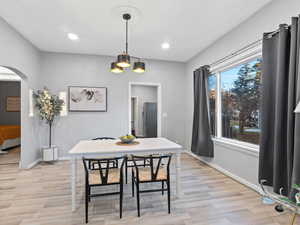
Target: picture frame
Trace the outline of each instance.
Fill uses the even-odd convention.
[[[107,112],[107,88],[105,87],[82,86],[69,86],[68,89],[68,111],[71,112]]]
[[[6,99],[6,112],[20,112],[21,110],[21,100],[20,96],[7,96]]]

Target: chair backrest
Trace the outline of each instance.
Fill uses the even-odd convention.
[[[111,137],[99,137],[92,139],[93,140],[115,140],[115,138]]]
[[[134,164],[135,170],[136,168],[137,177],[139,180],[139,168],[142,167],[150,167],[151,175],[151,180],[153,181],[157,180],[157,176],[160,169],[166,169],[167,175],[168,177],[170,174],[170,164],[172,156],[172,154],[154,154],[156,155],[140,156],[132,155],[132,159]],[[137,160],[138,162],[139,160],[143,160],[148,163],[142,166],[137,164]]]
[[[89,179],[89,174],[92,170],[94,172],[98,170],[99,171],[99,175],[101,182],[102,185],[104,185],[108,183],[108,177],[110,170],[117,169],[115,168],[110,166],[111,163],[121,160],[122,161],[120,165],[120,179],[123,179],[123,169],[127,158],[125,155],[124,157],[104,158],[103,159],[97,158],[86,158],[84,157],[82,158],[84,166],[86,178],[89,183],[88,177]],[[98,166],[98,168],[91,170],[88,166],[90,162],[96,163]]]

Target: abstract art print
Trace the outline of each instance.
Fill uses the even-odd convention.
[[[82,111],[93,112],[106,112],[107,110],[107,88],[103,87],[90,87],[74,86],[70,86],[69,89],[69,111],[78,112]]]

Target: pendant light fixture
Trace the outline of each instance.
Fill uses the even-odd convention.
[[[114,62],[112,63],[111,64],[111,72],[116,73],[120,73],[124,72],[124,69],[121,67],[117,65],[118,64]]]
[[[131,15],[127,13],[125,14],[123,14],[123,19],[125,20],[126,24],[126,36],[125,51],[121,54],[117,56],[117,61],[112,63],[111,64],[111,72],[116,73],[120,73],[124,72],[124,68],[129,68],[131,65],[131,58],[134,58],[139,60],[136,62],[134,62],[133,71],[138,73],[142,73],[145,72],[145,63],[140,61],[140,58],[135,57],[128,54],[128,22],[131,18]]]
[[[143,62],[137,61],[139,62],[135,62],[134,64],[133,71],[137,73],[141,73],[145,72],[145,63]]]

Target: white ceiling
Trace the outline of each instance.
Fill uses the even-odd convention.
[[[152,0],[1,0],[0,15],[4,19],[41,50],[55,52],[61,52],[91,54],[108,55],[115,56],[124,50],[125,25],[121,17],[123,10],[122,6],[132,6],[128,10],[134,14],[129,26],[129,53],[141,57],[177,61],[186,61],[211,44],[223,35],[248,18],[271,0]],[[79,35],[81,41],[73,42],[66,38],[69,31]],[[162,50],[160,46],[165,40],[171,44],[170,50]]]

